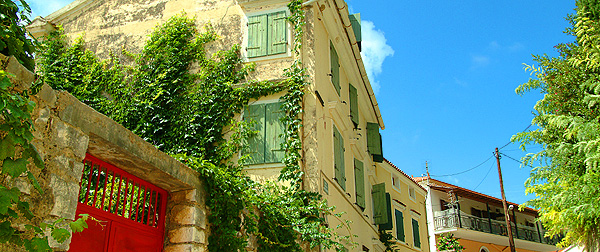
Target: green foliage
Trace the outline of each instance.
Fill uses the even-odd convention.
[[[539,144],[544,147],[540,152],[528,154],[523,160],[525,165],[540,164],[532,170],[530,178],[526,182],[526,193],[535,193],[536,197],[525,204],[540,209],[540,219],[548,230],[547,236],[566,235],[559,245],[566,246],[573,244],[585,245],[589,251],[598,251],[600,239],[600,169],[598,165],[600,160],[600,113],[599,109],[600,89],[600,5],[597,1],[579,0],[577,4],[577,14],[568,18],[573,26],[567,29],[568,34],[575,36],[575,42],[555,46],[560,54],[557,58],[545,55],[533,57],[539,66],[525,66],[535,77],[518,87],[516,91],[520,94],[536,89],[545,95],[535,106],[535,117],[532,122],[540,129],[519,133],[512,140],[521,142],[523,150],[529,144]]]
[[[325,216],[341,217],[321,199],[320,194],[301,190],[301,184],[303,175],[299,166],[301,145],[300,136],[302,104],[306,83],[301,61],[297,60],[284,72],[288,79],[278,83],[266,81],[246,81],[246,77],[253,69],[253,64],[242,64],[239,45],[234,45],[230,49],[207,55],[205,45],[219,38],[209,25],[202,31],[198,31],[194,20],[182,14],[173,17],[153,31],[140,54],[124,53],[133,59],[133,64],[125,65],[115,57],[102,61],[85,49],[83,40],[79,39],[72,45],[67,45],[61,31],[51,34],[42,46],[39,62],[41,79],[54,88],[66,90],[98,111],[107,115],[154,145],[199,172],[206,182],[207,204],[210,209],[209,221],[210,225],[209,251],[244,251],[250,236],[256,236],[260,251],[300,251],[304,246],[343,249],[339,241],[350,237],[339,237],[326,225]],[[261,184],[252,181],[243,171],[243,156],[237,164],[229,161],[239,153],[251,132],[248,123],[238,121],[236,117],[251,100],[281,92],[286,92],[281,98],[286,115],[281,119],[285,127],[284,160],[285,167],[281,173],[278,183],[272,182]],[[289,19],[295,30],[295,54],[299,53],[304,18],[300,0],[290,2],[291,15]]]
[[[458,238],[454,237],[454,233],[445,233],[440,235],[437,242],[437,248],[439,251],[448,250],[459,252],[462,252],[465,248],[459,243]]]
[[[36,149],[30,142],[33,138],[31,131],[33,130],[31,114],[35,104],[27,98],[27,92],[20,93],[11,89],[13,85],[5,72],[0,70],[0,156],[2,183],[0,183],[0,242],[8,242],[23,246],[29,251],[49,251],[50,249],[45,231],[49,230],[52,237],[58,241],[65,241],[70,235],[69,231],[56,225],[63,222],[63,219],[50,225],[42,223],[37,226],[29,224],[25,226],[32,232],[27,234],[14,228],[11,223],[20,218],[31,222],[34,216],[30,209],[29,203],[20,198],[21,193],[17,187],[9,187],[12,180],[25,174],[39,194],[43,193],[36,179],[28,168],[29,163],[40,169],[44,167],[43,161]]]
[[[18,92],[14,89],[7,73],[0,70],[0,160],[1,166],[0,179],[0,242],[4,243],[9,242],[23,247],[29,251],[52,251],[48,243],[47,230],[57,242],[62,242],[69,238],[70,234],[68,230],[60,227],[65,221],[61,219],[49,224],[39,222],[30,210],[29,203],[21,198],[21,193],[18,188],[12,186],[14,180],[24,175],[39,193],[43,193],[42,189],[29,168],[32,167],[40,169],[44,168],[44,163],[34,145],[31,144],[33,127],[31,114],[36,104],[29,100],[27,91]],[[18,2],[2,0],[0,4],[0,22],[3,26],[0,30],[0,53],[9,56],[13,56],[29,70],[33,70],[34,66],[33,53],[37,44],[34,40],[29,38],[23,24],[29,22],[28,16],[32,10],[24,0]],[[16,230],[17,223],[40,223],[38,224],[25,224],[26,230]],[[76,227],[81,220],[73,222]],[[28,166],[31,162],[32,166]]]
[[[380,240],[383,244],[386,247],[385,252],[395,252],[399,251],[398,246],[395,239],[392,234],[383,230],[380,230],[379,233],[379,238]]]
[[[14,55],[20,63],[33,72],[34,65],[33,54],[36,42],[27,36],[27,32],[22,24],[25,23],[29,23],[29,17],[31,10],[28,4],[23,0],[14,1],[12,0],[0,0],[0,23],[2,27],[0,30],[0,53],[9,56]]]

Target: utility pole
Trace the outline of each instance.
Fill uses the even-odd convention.
[[[503,186],[503,182],[500,164],[500,157],[499,152],[497,146],[495,149],[495,154],[497,161],[498,170],[502,200],[504,209],[505,217],[506,224],[511,252],[516,252],[512,231],[511,223],[506,200]]]

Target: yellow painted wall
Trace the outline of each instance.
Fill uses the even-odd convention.
[[[415,182],[396,170],[396,168],[385,162],[377,164],[376,177],[377,181],[386,183],[386,191],[390,194],[392,201],[392,215],[394,227],[391,232],[396,238],[397,230],[396,221],[394,211],[398,210],[403,213],[404,225],[405,243],[399,242],[398,245],[401,251],[429,251],[429,242],[426,219],[426,210],[425,205],[426,195],[426,191]],[[414,246],[412,219],[418,220],[419,226],[419,230],[421,246],[418,248]],[[409,191],[412,187],[415,193],[415,198],[410,198]],[[398,180],[398,186],[396,187],[393,185],[392,176]]]

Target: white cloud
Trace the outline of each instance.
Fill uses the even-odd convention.
[[[376,78],[382,71],[382,65],[386,57],[394,55],[394,51],[390,45],[388,45],[383,31],[376,29],[374,23],[370,21],[364,20],[361,22],[362,34],[362,51],[361,53],[366,70],[373,89],[376,94],[379,93],[380,85]]]
[[[514,42],[513,44],[509,45],[502,45],[496,41],[493,41],[489,43],[488,48],[489,49],[496,51],[497,50],[512,52],[515,52],[523,50],[525,47],[524,45],[518,42]]]
[[[74,1],[72,0],[29,0],[28,2],[32,10],[31,20],[32,19],[36,17],[39,16],[45,17],[54,12],[67,5],[72,2]]]
[[[481,55],[473,55],[472,54],[471,59],[472,64],[471,69],[473,69],[486,66],[489,64],[490,60],[491,59],[487,56]]]

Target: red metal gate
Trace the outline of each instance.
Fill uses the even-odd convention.
[[[79,233],[74,233],[69,251],[103,252],[110,251],[151,251],[158,252],[162,251],[163,246],[167,192],[116,167],[87,154],[84,163],[84,169],[80,186],[79,199],[76,214],[88,214],[100,222],[87,220],[88,228]]]

